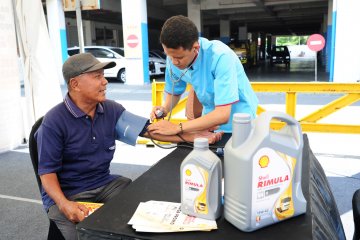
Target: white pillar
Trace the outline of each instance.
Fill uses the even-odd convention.
[[[187,0],[188,17],[193,21],[197,28],[199,32],[199,36],[202,36],[202,31],[201,16],[201,12],[200,1]]]
[[[63,8],[62,4],[62,0],[46,0],[47,17],[48,23],[48,29],[51,42],[54,52],[56,58],[55,60],[57,72],[58,76],[59,74],[60,83],[63,84],[65,83],[61,71],[63,62],[68,58],[67,49],[67,42],[66,33],[65,20]]]
[[[230,22],[231,21],[227,20],[220,19],[220,40],[226,44],[230,42]]]
[[[358,39],[360,39],[360,28],[356,27],[360,20],[360,16],[359,12],[360,6],[360,0],[349,0],[345,1],[339,0],[333,0],[334,4],[334,9],[336,9],[336,23],[335,46],[334,76],[334,82],[355,82],[360,81],[360,47],[358,43]]]
[[[83,28],[84,40],[84,44],[85,46],[92,45],[93,45],[92,42],[92,36],[96,36],[94,35],[92,35],[92,22],[88,20],[83,20]]]
[[[122,18],[123,30],[124,46],[126,62],[126,84],[135,85],[141,85],[145,83],[150,83],[149,77],[148,34],[147,19],[147,15],[146,0],[121,0]]]

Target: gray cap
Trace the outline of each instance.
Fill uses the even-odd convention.
[[[95,58],[92,54],[88,53],[79,53],[81,54],[76,54],[69,57],[64,63],[62,69],[63,74],[64,78],[68,84],[70,79],[80,75],[81,74],[89,72],[96,71],[100,69],[107,69],[116,66],[116,62],[101,62]]]
[[[209,147],[208,139],[206,138],[195,138],[194,141],[194,148],[201,149],[208,149]]]

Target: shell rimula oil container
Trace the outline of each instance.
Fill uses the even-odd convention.
[[[180,168],[181,194],[181,211],[185,214],[210,220],[214,220],[221,216],[222,208],[222,166],[221,161],[218,156],[209,149],[208,139],[204,138],[196,138],[194,141],[194,148],[183,161]]]
[[[249,114],[234,114],[233,121],[233,131],[232,136],[227,143],[224,150],[224,215],[225,219],[242,231],[249,232],[290,218],[306,212],[306,201],[303,195],[301,187],[301,179],[302,157],[303,141],[301,128],[299,123],[289,115],[279,112],[274,112],[269,111],[263,113],[253,120],[251,120]],[[269,125],[274,118],[283,122],[284,127],[279,130],[272,130]]]

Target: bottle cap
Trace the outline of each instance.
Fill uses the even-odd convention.
[[[235,113],[233,116],[233,122],[240,123],[249,123],[251,121],[251,117],[250,114],[246,113]]]
[[[194,148],[198,148],[202,149],[210,147],[209,146],[208,139],[206,138],[195,138],[194,143]]]

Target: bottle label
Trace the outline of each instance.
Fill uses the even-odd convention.
[[[294,214],[294,208],[292,192],[292,182],[295,164],[296,164],[296,159],[285,154],[274,150],[270,148],[262,148],[256,152],[253,158],[253,164],[252,199],[253,207],[251,213],[251,225],[253,228],[266,225],[277,222],[284,219],[292,217]]]
[[[183,167],[182,174],[183,178],[182,189],[183,194],[182,195],[182,201],[181,201],[183,205],[188,211],[200,214],[207,214],[208,212],[207,194],[208,184],[208,177],[209,175],[208,171],[201,167],[197,166],[193,164],[187,164]]]

